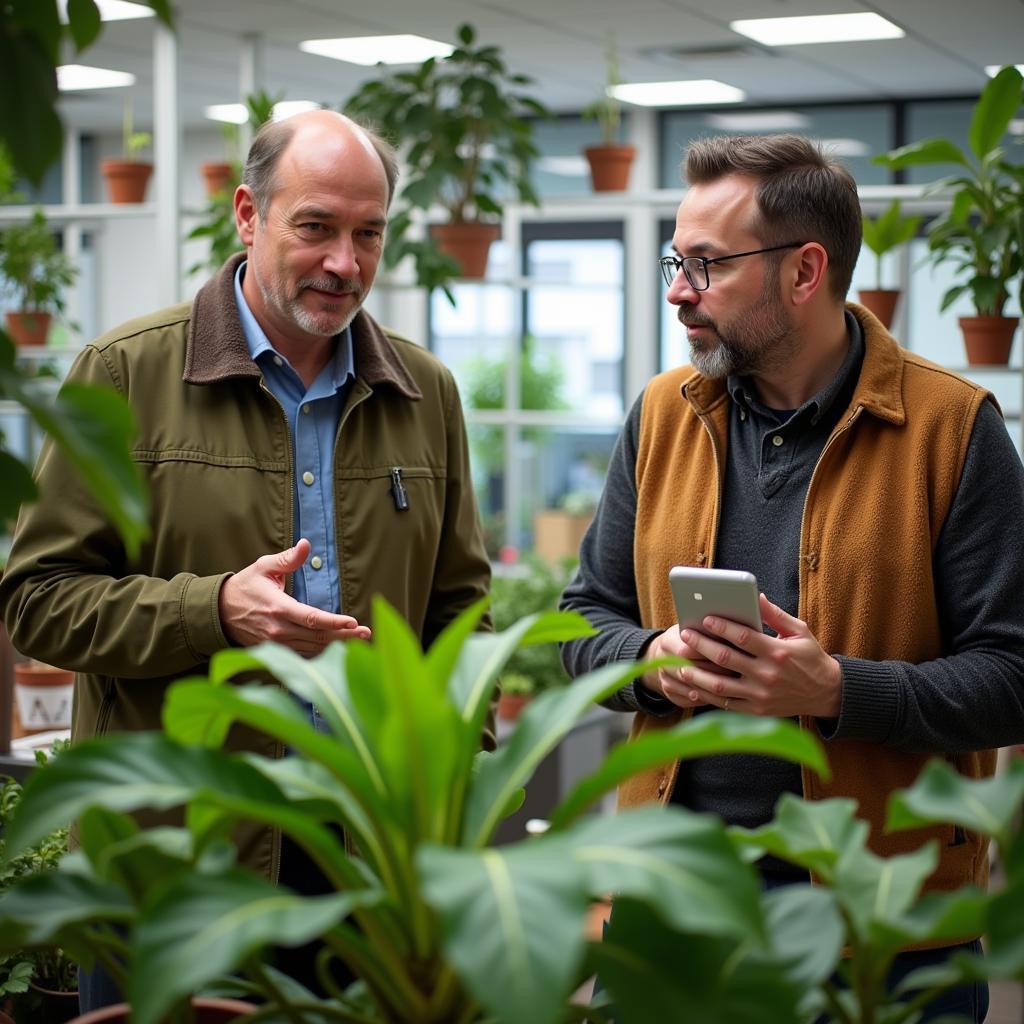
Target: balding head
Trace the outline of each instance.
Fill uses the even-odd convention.
[[[243,183],[250,188],[260,218],[265,219],[270,202],[278,187],[276,173],[281,159],[294,143],[298,146],[336,145],[340,142],[363,148],[379,160],[387,182],[387,206],[391,203],[397,182],[398,164],[394,148],[375,132],[360,125],[349,117],[331,110],[315,110],[294,115],[284,120],[267,122],[257,132],[249,151],[243,175]]]

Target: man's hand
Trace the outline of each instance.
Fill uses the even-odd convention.
[[[644,652],[645,659],[652,660],[664,657],[681,657],[691,660],[695,666],[714,667],[712,663],[706,661],[699,651],[681,638],[678,624],[654,637]],[[678,690],[680,669],[673,667],[663,667],[643,674],[640,681],[648,689],[658,696],[664,697],[684,706],[691,706],[693,702],[688,701],[682,702],[677,697],[665,689],[666,684],[670,684]]]
[[[334,640],[369,639],[371,630],[350,616],[330,613],[299,602],[285,593],[285,577],[301,567],[310,554],[310,542],[301,538],[295,546],[279,553],[263,556],[225,581],[219,595],[219,612],[224,631],[232,642],[241,646],[251,646],[267,640],[282,644],[305,656],[317,655]]]
[[[682,708],[705,704],[761,716],[793,717],[801,714],[827,718],[838,717],[841,705],[841,668],[837,660],[824,651],[805,623],[772,604],[762,593],[759,604],[763,621],[779,635],[772,637],[730,620],[708,615],[703,621],[703,632],[684,628],[679,635],[682,647],[693,653],[682,656],[702,659],[695,666],[678,669],[663,669],[658,673],[661,693]],[[662,645],[660,653],[682,653]],[[661,636],[671,637],[677,626]],[[648,650],[655,648],[657,637]]]

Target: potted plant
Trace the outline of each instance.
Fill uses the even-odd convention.
[[[863,242],[876,257],[876,285],[874,289],[860,289],[858,294],[861,304],[874,313],[887,329],[891,327],[900,294],[900,290],[882,288],[882,263],[884,255],[910,241],[916,234],[923,218],[919,216],[902,215],[899,200],[894,200],[879,217],[863,216]]]
[[[580,491],[570,491],[562,497],[557,508],[538,509],[534,517],[534,549],[539,557],[553,563],[565,558],[578,559],[580,543],[592,520],[596,505],[595,495]]]
[[[1007,870],[1007,888],[996,894],[970,888],[918,898],[938,859],[934,843],[884,860],[867,849],[868,830],[852,800],[781,798],[773,821],[758,830],[726,829],[717,819],[676,806],[636,808],[613,816],[585,814],[595,801],[638,770],[677,759],[737,752],[783,757],[826,775],[828,768],[818,739],[789,722],[716,711],[653,731],[613,749],[596,771],[579,780],[553,812],[543,834],[492,847],[496,825],[519,805],[530,774],[590,706],[656,663],[616,663],[536,697],[496,753],[478,753],[480,731],[501,667],[516,647],[588,635],[590,627],[573,613],[532,615],[499,634],[475,633],[484,602],[462,614],[426,652],[389,606],[376,602],[374,641],[336,644],[312,660],[271,644],[215,654],[208,679],[183,680],[171,687],[164,711],[165,733],[96,738],[82,743],[30,778],[6,837],[15,855],[68,816],[78,818],[80,849],[64,858],[57,871],[27,877],[0,897],[0,953],[62,942],[82,957],[102,960],[127,987],[133,1024],[156,1024],[213,980],[233,973],[233,990],[262,1001],[258,1016],[280,1021],[555,1023],[564,1020],[695,1020],[751,1024],[809,1024],[823,1014],[848,1024],[910,1024],[928,996],[976,977],[1024,978],[1018,911],[1024,899],[1024,842],[1017,819],[1024,799],[1024,759],[995,778],[968,782],[940,759],[890,805],[888,828],[905,830],[940,821],[992,835]],[[337,891],[303,899],[235,866],[230,836],[240,820],[281,827],[310,854]],[[261,961],[268,944],[301,944],[316,936],[327,945],[317,958],[324,979],[333,956],[348,962],[359,980],[321,1000]],[[886,969],[899,949],[988,932],[988,958],[961,957],[907,980],[913,995],[885,990]],[[257,728],[293,752],[282,760],[227,754],[216,748],[235,724]],[[766,851],[807,869],[821,882],[764,890],[750,861]],[[185,826],[142,827],[125,812],[186,805]],[[588,914],[610,892],[616,907],[603,940],[586,936]],[[597,969],[605,990],[590,1007],[575,1005],[572,996]],[[315,731],[294,697],[317,700],[330,733]],[[243,680],[270,670],[290,692]]]
[[[143,202],[153,167],[151,162],[138,159],[138,155],[152,143],[151,133],[135,131],[133,123],[133,105],[130,98],[125,101],[123,109],[122,132],[122,157],[104,160],[100,166],[107,184],[110,201],[119,204]]]
[[[619,135],[621,120],[621,105],[614,93],[615,88],[621,84],[617,52],[613,38],[609,37],[605,52],[606,70],[606,86],[600,98],[583,111],[583,116],[593,118],[599,125],[602,140],[600,145],[585,148],[584,153],[590,168],[592,187],[594,191],[625,191],[628,187],[631,168],[635,155],[635,147],[620,142]]]
[[[517,720],[525,707],[530,703],[535,695],[536,689],[533,679],[528,676],[512,672],[506,672],[502,677],[500,694],[497,709],[497,714],[503,721],[512,722]]]
[[[42,211],[36,208],[28,221],[11,224],[0,232],[0,276],[4,293],[16,308],[6,314],[7,330],[18,345],[45,345],[54,313],[64,312],[64,292],[75,280],[78,272],[63,252]]]
[[[367,81],[345,104],[345,112],[376,124],[403,149],[405,183],[389,223],[389,240],[384,251],[385,266],[393,266],[405,256],[413,257],[418,283],[428,288],[443,287],[454,277],[483,278],[490,244],[498,237],[504,198],[510,193],[526,203],[539,204],[529,177],[531,161],[537,156],[531,118],[549,116],[545,107],[523,90],[532,80],[508,69],[497,46],[475,46],[476,32],[466,23],[457,32],[459,45],[447,58],[426,60],[417,68]],[[407,234],[417,210],[430,213],[436,207],[444,208],[448,223],[431,225],[432,242],[414,239]]]
[[[14,662],[14,706],[16,718],[14,725],[19,735],[70,729],[74,678],[74,672],[27,659]]]
[[[940,308],[945,311],[960,295],[969,294],[977,315],[960,319],[969,364],[1007,363],[1018,319],[1002,315],[1012,289],[1024,300],[1024,231],[1024,167],[1008,160],[1001,142],[1024,97],[1024,79],[1014,66],[1005,67],[986,84],[974,108],[969,131],[970,155],[949,139],[939,137],[906,146],[876,158],[876,162],[897,170],[910,166],[955,163],[963,170],[928,187],[932,191],[952,190],[952,201],[948,211],[934,220],[928,235],[929,254],[934,264],[952,262],[961,280],[944,294]]]
[[[237,159],[227,165],[231,170],[225,179],[219,179],[216,165],[202,165],[209,189],[217,187],[209,193],[202,220],[187,234],[187,240],[206,239],[209,246],[207,257],[189,267],[189,275],[205,271],[216,272],[230,256],[242,248],[238,235],[234,212],[234,192],[242,177],[243,168]],[[272,95],[261,89],[245,99],[251,131],[255,132],[272,117],[274,105],[281,100],[283,94]],[[238,136],[237,125],[224,125],[227,138],[233,138],[236,148]]]
[[[221,132],[225,149],[225,160],[201,162],[200,169],[205,185],[208,199],[215,199],[224,195],[232,200],[234,191],[242,179],[243,165],[239,150],[240,136],[239,125],[231,122],[221,124]],[[283,97],[283,93],[272,95],[263,90],[245,96],[248,126],[254,134],[272,116],[274,107]],[[222,202],[217,207],[217,214],[225,206],[233,213],[233,204]],[[226,253],[225,258],[237,249],[237,238],[235,248]],[[217,269],[222,263],[221,259],[217,264]],[[232,231],[234,226],[232,215]]]
[[[0,956],[0,1003],[19,1024],[59,1024],[76,1016],[78,1011],[77,968],[58,946],[37,950],[18,950]],[[5,851],[5,835],[7,827],[22,795],[22,784],[9,776],[0,777],[0,894],[22,878],[55,870],[68,849],[68,829],[66,825],[57,826],[15,857],[7,858]],[[52,755],[57,755],[68,747],[67,740],[53,744]],[[50,758],[40,749],[35,754],[37,765],[45,765]]]

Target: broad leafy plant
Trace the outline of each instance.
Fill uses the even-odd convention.
[[[923,219],[921,215],[903,215],[899,200],[893,200],[878,217],[863,216],[863,242],[876,257],[876,289],[883,289],[882,274],[882,263],[884,255],[914,238]]]
[[[0,952],[59,942],[89,963],[98,960],[124,984],[136,1024],[154,1024],[196,991],[233,972],[236,988],[261,994],[267,1016],[295,1021],[526,1021],[547,1024],[583,1011],[568,1000],[594,966],[583,926],[590,904],[613,891],[672,928],[699,930],[720,950],[729,945],[770,953],[770,929],[759,901],[757,877],[717,821],[678,809],[644,808],[610,818],[583,815],[592,802],[639,767],[679,756],[744,751],[787,757],[825,771],[819,745],[790,724],[714,714],[621,748],[564,800],[547,834],[500,847],[490,845],[499,822],[517,808],[534,769],[590,706],[645,670],[632,662],[609,666],[537,698],[496,753],[477,749],[499,672],[518,645],[563,640],[590,632],[583,620],[569,612],[529,616],[497,635],[477,633],[482,603],[459,617],[426,654],[389,605],[376,603],[374,642],[336,645],[309,661],[273,644],[217,654],[208,677],[173,685],[164,710],[165,734],[139,734],[88,740],[30,779],[7,842],[14,853],[58,822],[78,817],[80,845],[57,873],[24,881],[0,901]],[[280,827],[308,852],[336,888],[329,896],[301,898],[236,865],[228,834],[240,820]],[[321,937],[320,969],[332,998],[321,1002],[262,962],[261,951],[271,944],[296,944]],[[292,752],[281,760],[229,755],[218,749],[229,727],[237,722],[267,733]],[[185,805],[185,826],[140,829],[129,813]],[[633,962],[637,938],[616,919],[613,938],[601,945],[602,957]],[[331,990],[329,958],[345,960],[359,980],[344,993]],[[295,697],[316,702],[331,732],[317,733]],[[285,688],[238,681],[256,670],[273,673]],[[343,827],[349,849],[331,826]]]
[[[457,31],[458,44],[448,57],[428,59],[415,68],[368,80],[345,104],[345,113],[372,123],[402,148],[404,184],[389,219],[388,238],[383,257],[386,267],[394,266],[407,255],[415,262],[418,282],[428,288],[443,287],[459,272],[455,261],[439,252],[429,240],[415,239],[409,231],[416,212],[441,207],[452,224],[500,218],[504,203],[511,195],[536,206],[539,202],[530,180],[530,165],[539,153],[533,140],[533,119],[549,116],[546,107],[524,90],[533,81],[527,76],[510,71],[496,46],[477,44],[474,27],[464,23]]]
[[[56,0],[0,3],[0,148],[6,148],[13,170],[37,185],[60,154],[63,132],[57,109],[56,69],[66,36],[80,54],[101,34],[102,22],[94,0],[75,0],[67,5],[67,24],[62,26]],[[126,403],[113,392],[84,387],[63,389],[55,400],[15,366],[15,344],[0,330],[0,398],[15,402],[51,437],[78,470],[123,537],[127,549],[134,554],[147,532],[147,503],[141,479],[128,453],[134,426]],[[34,497],[35,490],[27,464],[10,452],[0,431],[0,530],[12,521],[21,503]],[[172,23],[168,0],[145,0],[166,24]]]
[[[1024,78],[1014,66],[1005,67],[987,83],[974,108],[969,131],[969,153],[949,139],[939,137],[904,146],[874,160],[893,169],[951,163],[959,172],[932,184],[929,191],[952,192],[951,208],[932,223],[928,238],[930,254],[934,264],[951,262],[961,280],[944,294],[940,309],[945,310],[962,294],[969,295],[978,315],[1001,315],[1012,290],[1016,286],[1021,306],[1024,301],[1024,162],[1011,159],[1002,142],[1009,126],[1024,101]]]

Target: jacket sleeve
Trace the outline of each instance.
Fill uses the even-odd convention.
[[[637,498],[636,463],[643,395],[635,403],[614,447],[603,492],[593,520],[581,543],[579,568],[561,597],[560,608],[580,612],[597,631],[596,635],[568,642],[562,646],[562,661],[572,678],[612,662],[637,660],[658,631],[641,627],[634,566],[634,538]],[[648,702],[646,688],[637,683],[624,687],[603,703],[613,710],[659,712],[662,703],[668,711],[673,709],[670,703],[651,696]]]
[[[976,419],[958,488],[933,557],[935,586],[945,651],[943,657],[921,664],[870,661],[838,656],[844,678],[841,715],[825,738],[869,740],[909,751],[943,753],[991,748],[1024,742],[1024,561],[1020,554],[1020,525],[1024,520],[1024,468],[1000,416],[990,402],[984,402]]]
[[[164,580],[146,574],[147,544],[136,564],[130,564],[119,536],[59,449],[49,439],[44,445],[35,471],[40,498],[21,510],[6,570],[0,583],[0,610],[15,648],[27,656],[71,670],[130,678],[162,677],[191,670],[228,643],[222,632],[218,612],[218,593],[225,574],[206,578],[183,572]],[[118,380],[98,349],[87,345],[69,372],[68,381],[116,389]]]
[[[444,382],[446,394],[445,420],[447,453],[445,508],[422,640],[424,647],[428,647],[449,622],[465,609],[489,593],[491,570],[485,547],[471,475],[467,435],[461,403],[455,382],[446,369]],[[480,626],[489,631],[492,627],[489,613]]]

